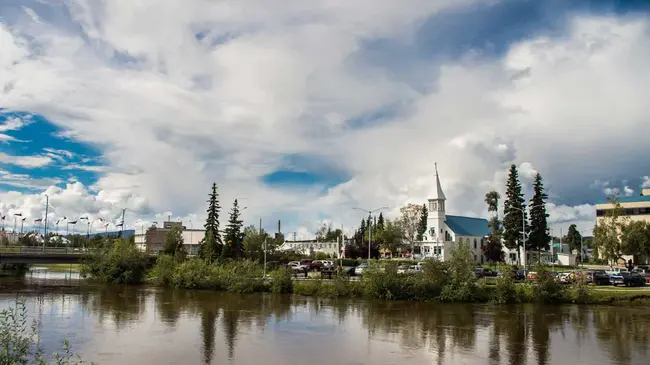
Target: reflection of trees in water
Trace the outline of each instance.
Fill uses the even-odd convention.
[[[180,290],[167,289],[163,290],[155,290],[155,300],[156,310],[159,315],[160,320],[165,324],[173,328],[176,327],[177,323],[182,311],[182,308],[186,306],[186,294],[185,296],[186,291]]]
[[[209,365],[212,361],[214,350],[214,341],[216,328],[215,327],[215,322],[218,316],[217,311],[213,310],[206,309],[201,315],[201,333],[203,341],[203,356],[204,364]]]
[[[642,311],[636,310],[630,310],[622,308],[595,308],[592,310],[593,320],[593,324],[596,332],[596,336],[600,343],[610,351],[612,359],[618,364],[630,364],[634,352],[642,354],[642,357],[647,357],[650,338],[650,313],[646,310]]]
[[[132,287],[120,285],[101,286],[95,290],[82,292],[80,299],[82,306],[98,317],[100,324],[108,317],[112,320],[118,330],[131,323],[139,320],[145,309],[146,291],[137,290]]]

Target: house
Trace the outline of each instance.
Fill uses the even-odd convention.
[[[486,260],[483,254],[483,247],[486,243],[489,232],[487,219],[481,218],[451,215],[446,215],[446,198],[442,189],[436,163],[434,180],[435,186],[434,193],[428,200],[428,216],[427,229],[422,241],[416,243],[419,247],[423,258],[436,258],[442,261],[446,261],[450,259],[451,250],[458,246],[461,241],[468,242],[474,259],[478,263],[484,263]]]

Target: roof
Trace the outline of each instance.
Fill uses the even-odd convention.
[[[617,199],[618,203],[622,203],[643,202],[650,202],[650,196],[631,196],[627,197],[618,197]],[[610,200],[604,199],[597,202],[595,203],[598,204],[611,204]]]
[[[446,215],[446,223],[450,230],[452,230],[455,234],[463,236],[472,236],[485,237],[489,235],[488,223],[488,219],[459,216]]]
[[[436,188],[434,191],[434,195],[429,199],[431,200],[435,200],[439,199],[446,200],[446,198],[442,189],[438,173],[437,166],[437,162],[435,165],[435,180]]]

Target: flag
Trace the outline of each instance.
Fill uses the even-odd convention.
[[[13,215],[17,216],[21,216],[22,218],[22,213],[18,213]]]
[[[22,218],[23,223],[27,218],[28,217],[23,217],[25,218]]]
[[[104,226],[105,228],[109,226],[109,223],[106,223]]]
[[[120,227],[123,226],[123,223],[120,223],[116,225],[116,227]]]
[[[36,219],[35,218],[34,223],[40,222],[44,219]]]
[[[75,224],[78,222],[76,221],[72,221],[68,222],[68,224]]]
[[[97,218],[102,222],[104,222],[104,219],[100,217],[101,218]]]
[[[4,221],[6,217],[7,216],[2,216],[2,220]]]

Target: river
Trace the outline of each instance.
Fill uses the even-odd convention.
[[[65,273],[34,273],[23,279],[0,278],[0,308],[11,306],[20,297],[25,299],[28,311],[39,323],[41,345],[49,352],[60,350],[60,340],[68,338],[74,351],[81,353],[84,360],[97,362],[101,365],[224,364],[244,365],[259,364],[288,365],[373,364],[604,364],[648,364],[650,340],[650,310],[644,307],[602,307],[518,305],[503,306],[401,302],[378,302],[346,299],[328,300],[285,295],[256,294],[242,295],[205,291],[176,290],[147,287],[89,285]]]

